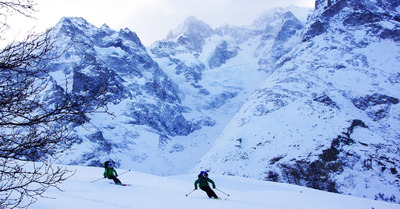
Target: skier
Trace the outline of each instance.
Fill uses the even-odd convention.
[[[103,174],[104,178],[112,179],[114,182],[116,184],[120,185],[121,183],[121,182],[118,178],[117,179],[118,175],[116,171],[113,167],[111,162],[110,161],[106,161],[104,165],[105,166],[105,170]]]
[[[209,198],[219,199],[218,198],[218,197],[215,193],[210,187],[208,183],[209,182],[211,183],[214,189],[216,188],[215,185],[214,181],[209,178],[208,177],[208,173],[204,171],[200,171],[202,172],[198,175],[198,179],[194,182],[195,190],[197,190],[197,184],[199,184],[200,189],[206,192]]]

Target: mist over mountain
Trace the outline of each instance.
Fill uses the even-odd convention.
[[[399,46],[400,29],[399,0],[371,0],[351,1],[317,0],[315,11],[311,14],[304,12],[300,21],[294,14],[299,14],[299,7],[294,11],[278,8],[266,12],[247,26],[224,25],[215,29],[195,17],[189,17],[163,40],[158,41],[147,48],[142,45],[139,37],[127,28],[116,32],[105,25],[97,28],[82,18],[70,17],[61,19],[52,32],[56,48],[55,54],[63,54],[60,58],[51,61],[47,64],[55,88],[65,88],[76,93],[91,94],[105,89],[109,114],[99,112],[81,118],[71,130],[78,139],[76,145],[59,159],[61,163],[94,166],[101,166],[104,161],[112,160],[117,167],[160,175],[182,174],[206,169],[213,173],[295,184],[323,190],[399,203],[398,192],[400,187],[399,130],[400,67]]]

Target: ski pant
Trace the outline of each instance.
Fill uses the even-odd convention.
[[[121,184],[121,181],[115,176],[109,176],[108,179],[112,179],[113,180],[115,184]]]
[[[215,197],[213,198],[218,198],[218,197],[212,189],[208,186],[204,187],[200,187],[200,189],[206,192],[209,198]]]

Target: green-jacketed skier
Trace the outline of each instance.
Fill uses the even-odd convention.
[[[214,189],[216,188],[215,185],[214,181],[209,178],[208,177],[208,173],[204,171],[200,171],[202,172],[198,175],[198,179],[194,182],[195,190],[197,190],[197,184],[199,184],[200,189],[206,192],[209,198],[219,199],[218,198],[218,197],[215,193],[210,187],[208,183],[209,182],[211,183]]]
[[[105,170],[103,174],[104,178],[112,179],[113,180],[115,184],[121,184],[121,182],[118,178],[117,179],[118,175],[116,171],[113,167],[111,162],[110,161],[106,161],[104,165],[105,166]]]

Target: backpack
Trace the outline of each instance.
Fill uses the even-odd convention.
[[[198,174],[198,178],[208,178],[208,173],[205,171],[201,171],[199,175]]]

